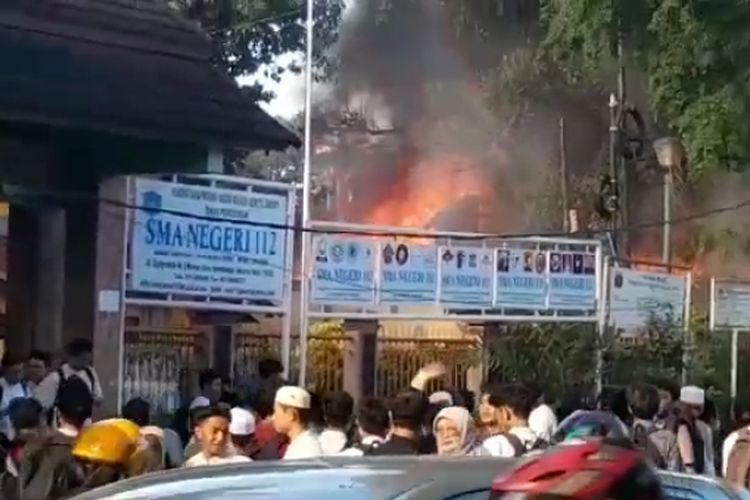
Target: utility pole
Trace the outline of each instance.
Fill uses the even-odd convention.
[[[618,154],[617,147],[619,140],[619,134],[618,111],[619,103],[614,93],[611,93],[608,102],[610,118],[609,125],[609,177],[610,189],[609,187],[610,204],[609,209],[611,212],[611,232],[614,245],[618,254],[619,252],[617,233],[618,229],[618,207],[619,203],[618,196],[619,187],[618,176]]]
[[[560,156],[559,160],[560,176],[560,183],[563,218],[563,232],[570,232],[568,192],[567,173],[566,144],[565,129],[565,120],[562,116],[559,121],[559,152]]]

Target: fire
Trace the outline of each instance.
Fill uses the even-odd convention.
[[[483,198],[487,190],[487,186],[475,165],[471,162],[462,158],[446,156],[438,159],[421,159],[412,164],[401,167],[396,181],[365,219],[369,224],[421,228],[432,228],[436,223],[436,219],[448,209],[472,197]],[[477,229],[475,224],[469,229]]]

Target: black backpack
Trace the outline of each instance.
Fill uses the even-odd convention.
[[[48,413],[47,418],[47,424],[51,427],[53,426],[59,401],[59,395],[64,384],[68,383],[74,379],[78,379],[89,387],[92,397],[95,389],[95,377],[93,371],[88,366],[83,369],[88,379],[88,383],[77,373],[72,373],[67,378],[62,368],[57,369],[57,373],[59,378],[59,382],[53,406]]]
[[[508,442],[512,447],[514,451],[513,457],[520,457],[529,453],[545,449],[550,445],[543,439],[538,439],[528,448],[519,437],[512,433],[509,432],[501,434]]]

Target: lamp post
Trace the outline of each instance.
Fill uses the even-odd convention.
[[[662,261],[667,267],[668,271],[671,271],[672,250],[671,245],[671,232],[673,180],[673,171],[680,166],[684,155],[682,146],[678,139],[670,137],[666,137],[658,139],[653,142],[653,147],[656,154],[658,163],[662,167],[664,176],[663,189],[663,234]]]

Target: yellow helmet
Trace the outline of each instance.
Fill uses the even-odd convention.
[[[75,458],[111,465],[125,465],[136,448],[136,443],[122,430],[114,425],[98,423],[81,431],[72,449],[72,454]]]
[[[140,427],[130,420],[122,418],[111,418],[95,422],[93,425],[110,425],[122,430],[135,444],[139,441],[141,434]]]

